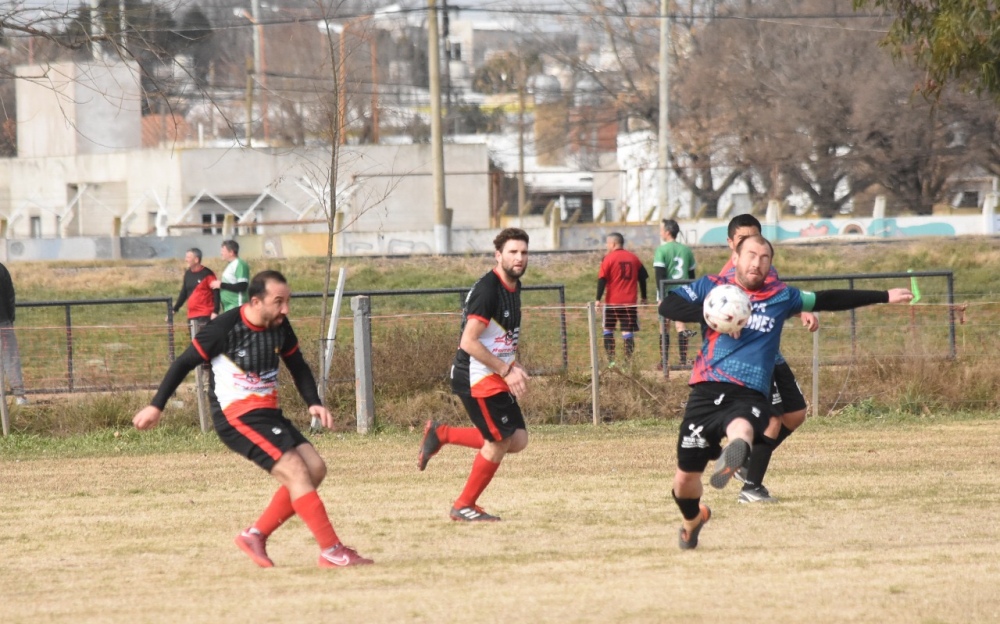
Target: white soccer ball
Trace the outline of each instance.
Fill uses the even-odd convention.
[[[747,324],[752,312],[750,299],[742,289],[732,284],[726,284],[714,287],[705,299],[703,307],[703,316],[708,326],[717,332],[724,334],[730,334],[741,329]]]

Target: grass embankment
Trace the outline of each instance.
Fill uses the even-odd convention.
[[[853,404],[858,409],[922,414],[946,411],[990,412],[1000,406],[995,390],[1000,384],[1000,369],[995,362],[998,311],[993,304],[1000,292],[1000,251],[994,238],[967,238],[820,246],[790,245],[779,248],[775,264],[785,276],[933,270],[954,270],[956,302],[973,304],[956,317],[956,359],[951,359],[944,279],[921,280],[922,305],[909,309],[870,308],[859,312],[854,334],[847,312],[822,316],[819,414],[836,413]],[[92,386],[106,393],[33,396],[32,405],[12,411],[15,432],[63,435],[125,426],[136,408],[149,399],[148,387],[158,382],[167,365],[162,306],[77,307],[73,310],[76,386]],[[374,299],[373,344],[377,415],[382,425],[412,427],[429,417],[464,422],[464,413],[449,393],[446,378],[458,331],[459,295]],[[562,370],[561,320],[554,293],[526,293],[521,359],[541,373],[524,405],[531,423],[587,423],[591,418],[590,368],[585,303],[593,298],[601,251],[579,254],[537,254],[533,258],[524,284],[563,284],[566,290],[567,368]],[[183,268],[180,261],[16,263],[10,265],[20,301],[176,296]],[[686,371],[673,371],[668,381],[654,369],[659,359],[653,305],[642,310],[635,365],[600,374],[602,420],[673,418],[686,395]],[[338,259],[334,265],[347,267],[347,290],[381,290],[468,286],[493,264],[491,254],[459,257],[361,258]],[[26,373],[31,389],[64,382],[67,353],[62,309],[25,308],[17,316]],[[351,310],[344,302],[327,400],[345,428],[353,421],[354,399]],[[324,280],[322,259],[265,261],[250,258],[252,271],[270,267],[284,272],[297,292],[319,292]],[[294,300],[292,317],[308,359],[315,365],[321,335],[318,299]],[[812,336],[789,323],[783,338],[783,348],[810,400]],[[197,425],[191,394],[183,389],[166,418],[179,426]],[[724,263],[726,251],[716,247],[695,249],[701,272]],[[856,283],[861,289],[910,285],[906,278]],[[284,399],[292,414],[304,420],[294,389],[287,385]],[[842,283],[801,283],[809,289],[847,287]],[[637,251],[652,274],[652,249]],[[184,326],[176,325],[176,348],[185,347]],[[210,268],[222,269],[221,259],[205,258]],[[675,336],[670,349],[671,364],[677,361]]]

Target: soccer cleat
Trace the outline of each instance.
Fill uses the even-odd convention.
[[[710,483],[713,488],[720,489],[724,488],[737,471],[744,466],[750,455],[751,448],[749,444],[743,440],[737,439],[730,442],[723,450],[722,454],[717,463],[715,471],[710,479]]]
[[[679,336],[684,337],[689,339],[697,335],[698,332],[695,330],[684,330],[678,333]]]
[[[701,521],[694,529],[689,532],[682,526],[679,531],[679,547],[683,550],[687,550],[696,548],[698,544],[698,538],[701,530],[711,517],[711,511],[709,507],[703,504],[699,504]]]
[[[360,555],[353,549],[342,544],[337,545],[322,551],[318,561],[319,567],[329,567],[333,568],[354,566],[361,565],[372,565],[374,561]]]
[[[501,518],[487,513],[478,506],[467,506],[460,508],[452,508],[449,514],[451,520],[465,522],[496,522],[501,520]]]
[[[761,485],[759,486],[744,486],[738,497],[738,503],[776,503],[780,501],[771,495],[765,486]]]
[[[274,563],[268,556],[266,552],[266,543],[267,537],[257,532],[248,529],[241,532],[235,539],[236,545],[243,551],[259,566],[265,568],[274,567]]]
[[[437,433],[440,424],[435,421],[430,420],[426,423],[419,453],[417,466],[420,471],[424,470],[431,457],[439,451],[442,445]]]

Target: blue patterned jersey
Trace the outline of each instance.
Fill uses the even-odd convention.
[[[689,385],[705,382],[726,382],[748,387],[769,396],[772,375],[778,353],[782,328],[785,320],[803,310],[802,291],[784,284],[773,274],[766,279],[763,287],[757,291],[745,291],[751,299],[752,315],[737,340],[705,326],[705,338],[694,365]],[[672,291],[689,302],[701,303],[716,285],[733,284],[740,288],[733,270],[723,275],[708,275]]]

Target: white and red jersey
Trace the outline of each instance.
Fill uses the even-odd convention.
[[[462,332],[471,318],[488,325],[478,339],[492,354],[507,363],[513,362],[516,356],[521,318],[520,291],[521,287],[519,279],[513,289],[508,288],[494,269],[483,276],[473,285],[466,298],[463,310]],[[459,348],[454,359],[451,371],[452,388],[455,393],[482,398],[511,391],[503,378],[486,365]]]
[[[279,326],[267,328],[256,326],[245,319],[242,307],[224,313],[199,332],[192,344],[202,358],[210,363],[211,370],[210,399],[213,411],[220,410],[229,419],[236,418],[256,409],[278,409],[278,376],[280,362],[296,353],[299,347],[297,338],[287,318]]]

